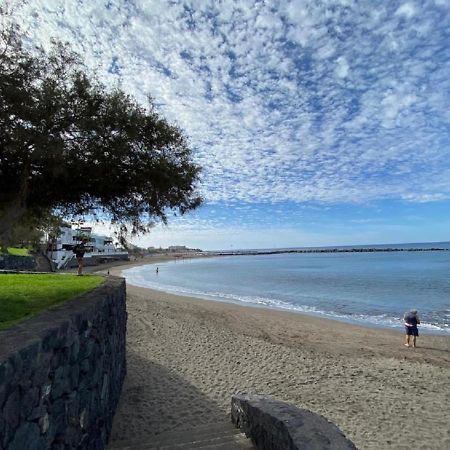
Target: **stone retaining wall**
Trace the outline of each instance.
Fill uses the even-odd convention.
[[[10,270],[27,271],[32,271],[36,269],[36,262],[34,257],[30,256],[22,256],[4,255],[0,255],[0,269]]]
[[[110,276],[103,285],[92,291],[0,333],[0,450],[88,449],[99,450],[105,447],[111,430],[113,416],[116,409],[126,371],[125,339],[127,314],[126,305],[125,280]]]
[[[104,255],[99,255],[88,257],[83,258],[83,264],[85,267],[90,266],[97,266],[103,263],[113,262],[120,261],[129,261],[129,257],[127,255],[119,256],[113,256],[113,254],[102,254]],[[78,268],[78,263],[75,257],[68,264],[68,268]]]
[[[253,442],[258,450],[298,450],[302,449],[315,450],[356,450],[355,445],[332,423],[322,416],[307,410],[298,408],[290,404],[262,396],[237,395],[232,397],[231,414],[232,422],[246,434]]]

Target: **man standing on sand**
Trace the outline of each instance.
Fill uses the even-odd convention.
[[[412,347],[416,348],[416,339],[419,334],[417,325],[421,323],[418,315],[417,310],[414,309],[409,312],[405,313],[404,318],[404,322],[406,334],[405,339],[405,346],[410,347],[410,337],[413,336]]]
[[[78,267],[78,275],[80,276],[82,275],[83,267],[83,263],[84,255],[86,251],[86,244],[88,240],[85,236],[81,242],[73,247],[72,251],[74,252],[77,259]]]

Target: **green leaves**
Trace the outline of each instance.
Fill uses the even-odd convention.
[[[8,209],[19,203],[26,212],[57,209],[66,213],[87,214],[102,213],[119,225],[134,232],[143,231],[155,220],[167,221],[167,210],[184,213],[199,206],[201,199],[196,192],[200,169],[192,160],[192,153],[182,132],[156,113],[152,103],[147,109],[120,89],[108,90],[94,75],[88,74],[80,60],[67,45],[56,43],[51,53],[47,54],[41,49],[31,52],[23,48],[17,29],[2,32],[1,39],[9,44],[0,56],[0,237],[11,224],[5,222],[4,218],[13,217],[18,221],[17,214],[6,214]]]

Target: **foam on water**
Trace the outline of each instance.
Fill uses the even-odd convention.
[[[299,294],[295,295],[297,303],[280,299],[275,296],[251,295],[244,295],[231,292],[224,292],[214,289],[197,289],[189,285],[189,280],[185,280],[185,285],[179,285],[172,284],[166,280],[162,283],[159,277],[155,277],[155,265],[134,267],[123,271],[128,283],[136,286],[145,287],[175,294],[256,307],[262,307],[272,309],[288,311],[316,316],[362,325],[398,329],[402,329],[401,313],[397,316],[388,313],[378,314],[359,311],[352,313],[336,311],[330,303],[327,308],[312,306],[318,303],[323,305],[323,298]],[[427,321],[421,321],[421,331],[436,334],[450,334],[450,308],[428,314]],[[159,264],[160,270],[169,267],[174,270],[173,262]],[[178,268],[183,265],[178,264]]]

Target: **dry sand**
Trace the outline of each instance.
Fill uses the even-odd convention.
[[[173,295],[128,285],[128,372],[113,429],[112,442],[145,438],[168,430],[224,421],[229,416],[231,395],[240,392],[266,394],[323,415],[333,422],[361,449],[450,449],[450,341],[448,337],[424,335],[419,337],[417,349],[403,347],[403,332],[360,327],[308,316],[233,305]],[[111,269],[111,274],[120,275],[120,267]]]

